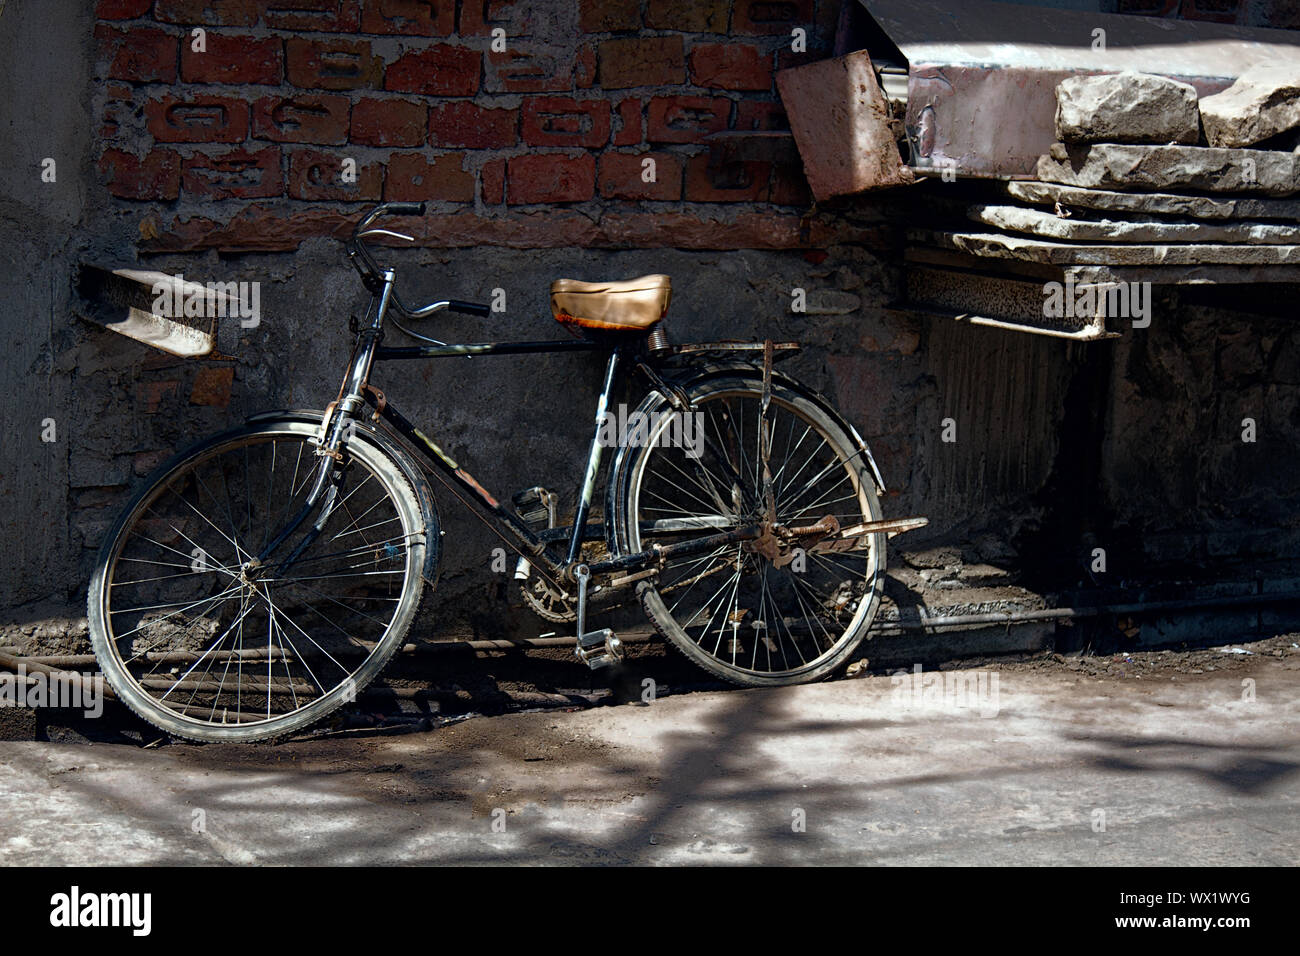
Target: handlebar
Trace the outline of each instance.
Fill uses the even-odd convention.
[[[386,214],[397,215],[407,215],[424,216],[426,209],[426,202],[394,202],[386,204],[386,207],[380,207]]]
[[[365,236],[371,232],[370,225],[383,215],[420,216],[425,214],[426,202],[392,202],[379,205],[358,222],[346,243],[349,257],[361,276],[363,282],[370,291],[377,294],[383,289],[385,271],[372,256],[364,241]],[[393,290],[390,303],[409,318],[421,318],[438,311],[446,310],[483,317],[491,314],[489,306],[457,300],[436,301],[415,309],[407,307]],[[378,228],[374,233],[412,241],[412,237]]]

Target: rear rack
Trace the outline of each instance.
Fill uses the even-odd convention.
[[[739,353],[752,353],[763,354],[765,342],[721,341],[722,342],[677,344],[669,347],[667,353],[672,356],[685,355],[705,355],[714,353],[724,356],[730,356]],[[791,353],[801,350],[800,342],[778,342],[773,344],[773,353],[787,353],[782,358],[788,358]]]

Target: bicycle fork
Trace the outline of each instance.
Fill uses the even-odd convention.
[[[347,469],[340,447],[344,445],[350,427],[365,404],[364,394],[382,334],[382,323],[394,290],[395,272],[391,269],[385,271],[373,322],[360,331],[356,348],[338,400],[328,405],[315,443],[321,462],[315,478],[302,507],[260,553],[245,565],[244,574],[258,573],[265,568],[270,558],[319,508],[319,512],[304,536],[275,569],[275,576],[283,576],[288,570],[322,533],[336,507]]]

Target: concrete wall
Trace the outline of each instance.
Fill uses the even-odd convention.
[[[870,441],[890,488],[888,514],[930,514],[934,526],[906,543],[1065,586],[1079,579],[1092,541],[1116,542],[1123,566],[1152,575],[1163,565],[1293,556],[1300,475],[1289,463],[1298,436],[1299,341],[1288,322],[1167,298],[1147,334],[1087,347],[1006,332],[901,319],[885,308],[898,295],[900,237],[875,199],[812,212],[796,164],[762,161],[711,170],[706,136],[721,114],[731,130],[783,124],[775,92],[752,77],[786,62],[790,21],[759,22],[778,7],[809,29],[811,58],[828,46],[836,3],[607,2],[490,4],[542,77],[512,91],[491,59],[451,94],[406,91],[431,73],[395,68],[406,57],[486,48],[485,24],[464,26],[482,4],[461,3],[449,20],[439,4],[409,2],[100,0],[96,16],[75,0],[9,1],[0,14],[0,123],[10,174],[0,179],[1,259],[12,277],[0,361],[6,453],[0,473],[0,603],[20,618],[78,605],[102,534],[129,492],[168,452],[265,408],[321,405],[334,396],[350,344],[345,321],[366,297],[333,237],[371,199],[427,196],[435,202],[418,249],[392,252],[408,298],[481,298],[505,288],[508,312],[488,319],[438,319],[435,335],[452,340],[557,335],[545,301],[550,280],[671,273],[675,291],[669,324],[676,339],[799,337],[809,348],[786,367],[833,397]],[[423,422],[491,489],[504,494],[539,482],[571,496],[601,369],[589,355],[449,360],[381,369],[375,380],[410,417]],[[184,272],[189,278],[261,281],[263,322],[247,334],[234,361],[179,361],[78,319],[70,275],[81,261]],[[492,536],[442,493],[448,540],[445,619],[482,619]],[[288,44],[368,43],[384,69],[344,81],[304,79]],[[449,108],[506,111],[512,138],[465,146],[433,118]],[[259,101],[338,96],[348,120],[336,128],[275,126],[276,107]],[[686,97],[725,100],[716,112],[688,110],[667,143],[651,116]],[[619,157],[646,153],[670,173],[647,199]],[[199,23],[222,60],[187,61],[181,45]],[[368,173],[352,188],[328,177],[332,162],[355,153]],[[1239,421],[1254,411],[1261,441],[1243,447]],[[790,313],[791,288],[808,289],[810,312]],[[435,171],[417,185],[399,171],[418,161]],[[960,423],[957,443],[939,440],[944,417]],[[57,160],[56,182],[41,182],[43,158]],[[40,441],[45,418],[56,422],[57,441]],[[215,109],[172,111],[170,98]],[[652,53],[670,47],[667,67]]]

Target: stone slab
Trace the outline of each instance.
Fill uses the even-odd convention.
[[[1199,138],[1199,119],[1196,88],[1189,84],[1158,75],[1133,71],[1068,77],[1057,85],[1056,135],[1061,140],[1080,143],[1178,143],[1195,144]]]
[[[1200,114],[1208,142],[1215,147],[1242,147],[1254,144],[1300,126],[1300,65],[1281,65],[1269,64],[1248,69],[1228,89],[1200,101]]]
[[[1063,217],[1042,210],[1020,206],[979,204],[969,207],[968,218],[997,228],[1065,241],[1131,242],[1140,243],[1255,243],[1284,245],[1300,243],[1300,226],[1243,222],[1230,223],[1136,221]]]
[[[1178,216],[1213,220],[1232,219],[1300,221],[1300,200],[1280,200],[1223,196],[1182,195],[1173,193],[1125,192],[1077,187],[1054,183],[1015,181],[1006,184],[1006,191],[1013,198],[1027,202],[1054,206],[1058,203],[1065,206],[1149,215]]]
[[[1040,180],[1087,188],[1160,190],[1187,189],[1214,192],[1242,192],[1286,197],[1300,191],[1300,156],[1290,152],[1189,146],[1105,144],[1075,147],[1057,142],[1038,162],[1037,173]]]
[[[1300,265],[1300,245],[1150,244],[1088,244],[1068,243],[983,232],[956,232],[916,229],[908,232],[909,239],[928,243],[982,257],[1015,259],[1060,265],[1141,266],[1190,265]]]

